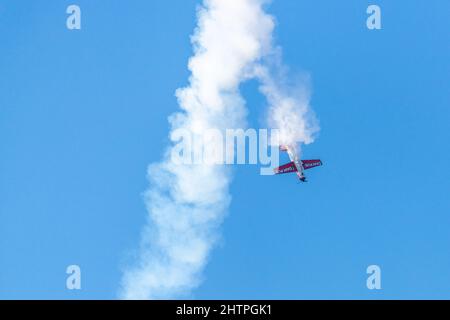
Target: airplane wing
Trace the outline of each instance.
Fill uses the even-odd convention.
[[[304,170],[310,169],[315,167],[320,166],[322,165],[322,161],[318,159],[314,160],[301,160]]]
[[[294,172],[297,172],[297,169],[294,163],[295,162],[291,162],[276,168],[274,168],[274,173],[277,174],[282,174]]]

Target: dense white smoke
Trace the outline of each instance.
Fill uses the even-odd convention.
[[[275,84],[268,68],[261,62],[273,52],[272,45],[273,18],[263,11],[264,0],[206,0],[198,12],[198,25],[192,38],[194,53],[188,64],[191,74],[188,87],[177,90],[176,95],[182,111],[170,117],[172,142],[176,142],[175,132],[181,128],[200,136],[210,128],[224,129],[245,127],[245,102],[239,92],[239,84],[251,77],[258,77],[262,82],[261,90],[268,98],[272,115],[271,125],[278,127],[287,124],[285,136],[297,143],[312,141],[307,118],[308,110],[308,101],[285,95],[284,91]],[[175,164],[170,160],[174,147],[170,145],[162,162],[149,166],[148,175],[151,185],[145,196],[148,213],[148,225],[143,232],[137,264],[125,272],[122,285],[121,297],[127,299],[147,299],[176,298],[187,294],[200,283],[202,270],[219,233],[217,229],[226,213],[230,200],[228,189],[231,178],[229,170],[226,166],[215,165]]]
[[[302,144],[311,144],[314,140],[314,134],[320,129],[314,113],[310,107],[310,100],[309,83],[307,78],[299,79],[293,82],[288,78],[286,68],[281,65],[279,50],[276,50],[275,55],[268,58],[274,59],[267,65],[259,65],[256,69],[256,75],[261,82],[260,89],[261,93],[265,96],[269,105],[267,123],[269,128],[277,128],[279,131],[279,145],[287,145],[298,146]]]

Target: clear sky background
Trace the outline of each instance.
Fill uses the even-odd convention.
[[[319,1],[275,0],[267,9],[277,17],[276,42],[283,47],[284,59],[293,72],[310,74],[313,88],[312,105],[321,123],[321,131],[315,143],[304,148],[305,158],[321,157],[325,166],[309,171],[309,184],[298,184],[294,176],[261,177],[257,166],[236,166],[230,192],[233,198],[228,216],[222,226],[222,239],[210,256],[202,285],[192,292],[191,298],[285,298],[289,299],[318,298],[450,298],[450,130],[450,2],[446,0],[384,1]],[[187,61],[192,52],[189,37],[196,25],[194,0],[160,1],[91,1],[48,1],[2,0],[0,10],[0,298],[116,299],[123,267],[130,262],[130,252],[137,248],[146,217],[142,193],[147,188],[146,165],[159,160],[168,141],[168,116],[178,108],[173,92],[188,83]],[[252,81],[241,87],[249,109],[249,124],[260,128],[266,104]],[[66,30],[66,7],[75,2],[82,9],[82,31]],[[66,290],[66,267],[74,263],[82,268],[82,291]],[[378,4],[382,10],[382,30],[372,32],[366,28],[367,5]],[[366,289],[366,268],[375,263],[382,269],[382,290],[373,291]]]

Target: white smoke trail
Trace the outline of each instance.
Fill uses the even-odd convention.
[[[303,116],[307,113],[307,102],[297,107],[291,97],[285,98],[283,92],[272,83],[268,68],[261,67],[262,58],[271,55],[272,45],[273,18],[262,10],[265,0],[206,0],[198,12],[198,25],[192,39],[195,55],[188,61],[191,74],[188,87],[177,90],[176,94],[182,111],[170,117],[172,142],[176,142],[175,130],[183,129],[200,136],[209,128],[227,129],[245,127],[245,103],[239,92],[239,85],[251,76],[257,75],[263,82],[261,90],[267,97],[273,109],[281,110],[283,116],[288,112],[300,126],[289,129],[289,136],[299,142],[311,142]],[[126,271],[123,278],[121,297],[127,299],[148,299],[175,298],[186,294],[200,283],[202,270],[218,234],[217,230],[227,210],[230,199],[228,189],[231,177],[228,167],[215,165],[180,165],[169,161],[173,146],[168,148],[164,161],[149,167],[148,175],[151,185],[145,196],[149,217],[148,225],[143,232],[141,248],[136,266]],[[299,134],[290,133],[296,130],[306,131]],[[275,118],[274,125],[284,124]]]
[[[141,254],[138,266],[126,272],[123,283],[123,298],[164,298],[175,297],[187,292],[198,284],[200,273],[215,240],[216,228],[226,211],[230,198],[228,191],[230,175],[224,166],[193,165],[176,165],[170,161],[170,149],[165,160],[159,164],[151,166],[149,172],[151,187],[146,196],[146,202],[149,214],[149,230],[145,231]],[[235,128],[243,126],[245,114],[244,102],[239,93],[238,87],[254,64],[259,60],[270,47],[270,39],[273,27],[273,20],[261,10],[261,1],[253,0],[207,0],[198,13],[198,26],[192,39],[195,53],[189,63],[189,68],[192,73],[189,87],[176,91],[179,103],[184,112],[173,115],[170,119],[173,131],[182,128],[200,135],[208,128]]]
[[[260,91],[267,99],[269,106],[267,122],[269,128],[277,128],[279,131],[279,145],[286,145],[296,146],[300,147],[303,144],[309,144],[313,142],[315,134],[319,131],[319,125],[314,113],[310,106],[310,100],[309,79],[304,77],[294,82],[291,81],[287,74],[289,70],[281,64],[281,48],[276,48],[271,56],[266,58],[266,64],[255,67],[255,74],[261,82]]]

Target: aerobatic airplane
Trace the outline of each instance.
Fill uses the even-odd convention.
[[[299,159],[296,151],[295,146],[289,145],[283,145],[279,147],[281,151],[287,152],[291,162],[281,166],[274,169],[274,174],[282,174],[295,172],[301,182],[307,182],[304,171],[322,165],[322,161],[320,159],[312,160],[301,160]]]

